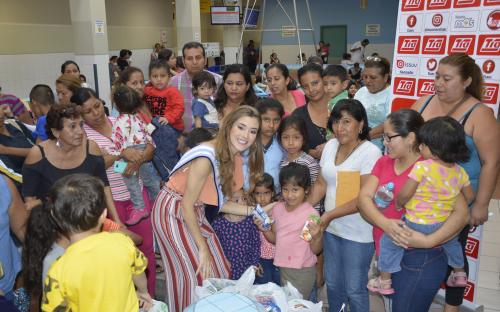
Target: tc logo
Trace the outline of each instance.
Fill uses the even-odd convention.
[[[418,82],[417,96],[430,95],[434,94],[435,92],[434,80],[430,79],[419,79]]]
[[[465,299],[472,302],[474,298],[474,294],[475,290],[474,284],[468,281],[464,291],[464,299]]]
[[[480,35],[478,41],[478,49],[477,54],[480,55],[489,55],[498,56],[500,52],[500,35],[494,34],[490,34],[492,35]]]
[[[432,25],[436,27],[438,27],[442,24],[443,20],[443,15],[441,14],[435,14],[432,18]]]
[[[401,36],[399,37],[398,48],[398,53],[407,54],[417,54],[419,53],[420,45],[420,36]]]
[[[489,29],[494,30],[498,30],[500,27],[500,10],[495,10],[490,13],[487,18],[487,25]]]
[[[397,69],[398,68],[400,69],[403,68],[405,64],[404,60],[402,60],[398,59],[396,62]]]
[[[494,71],[495,67],[495,62],[492,60],[487,60],[483,63],[482,68],[483,72],[486,74],[490,74]]]
[[[423,10],[424,6],[424,0],[405,0],[407,1],[403,1],[402,10],[403,11],[412,11]]]
[[[478,257],[479,245],[480,241],[474,238],[468,237],[465,248],[465,251],[466,255],[472,258],[477,259]]]
[[[396,94],[409,96],[413,96],[415,91],[415,86],[416,80],[411,78],[408,78],[396,77],[394,87],[394,93]]]
[[[428,2],[427,9],[431,10],[438,9],[447,9],[451,7],[451,1],[449,0],[431,0]]]
[[[417,21],[417,17],[414,15],[410,15],[409,17],[408,15],[407,22],[407,26],[410,28],[412,28],[416,25]]]
[[[445,48],[446,36],[424,36],[424,40],[423,45],[422,54],[444,54],[445,50]]]
[[[448,46],[448,52],[449,54],[454,53],[460,53],[473,54],[474,52],[475,40],[475,36],[473,35],[453,35],[448,39],[450,40]]]
[[[426,66],[429,71],[433,71],[437,68],[437,64],[438,64],[436,59],[432,58],[428,60]]]
[[[480,4],[480,0],[455,0],[454,4],[454,8],[461,8],[479,6]]]
[[[499,86],[498,84],[489,83],[485,83],[484,85],[483,92],[483,103],[495,105],[499,103],[497,103],[498,96]]]

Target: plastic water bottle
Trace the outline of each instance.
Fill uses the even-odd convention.
[[[391,202],[394,198],[393,192],[392,192],[394,188],[394,184],[393,182],[389,182],[389,183],[380,186],[377,191],[374,198],[374,201],[376,205],[379,209],[384,209],[388,207]]]

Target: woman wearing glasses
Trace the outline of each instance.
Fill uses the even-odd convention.
[[[365,86],[363,87],[355,94],[354,99],[360,101],[366,109],[370,131],[369,133],[371,141],[381,149],[383,149],[382,135],[384,122],[391,109],[391,103],[390,99],[391,93],[389,85],[390,65],[389,61],[387,59],[379,57],[366,57],[365,67],[362,76]]]
[[[393,194],[395,198],[408,179],[408,175],[417,161],[421,159],[417,137],[417,133],[424,121],[418,112],[410,109],[401,109],[389,115],[383,126],[383,139],[387,154],[379,159],[362,187],[359,197],[359,208],[361,213],[366,220],[374,225],[373,234],[376,255],[378,256],[381,236],[385,233],[397,244],[404,247],[415,247],[405,252],[401,265],[402,270],[394,274],[392,287],[395,292],[389,307],[394,311],[428,311],[433,299],[445,277],[447,265],[447,258],[443,250],[438,246],[455,235],[467,221],[466,203],[463,197],[459,197],[453,212],[442,227],[434,233],[426,235],[413,231],[406,227],[401,219],[405,210],[397,211],[393,201],[384,210],[379,210],[375,204],[373,198],[378,188],[390,182],[394,184]],[[383,286],[391,289],[391,284]]]

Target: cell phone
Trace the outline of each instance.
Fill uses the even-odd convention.
[[[124,173],[127,166],[127,162],[122,160],[118,160],[114,162],[113,169],[114,172],[117,173],[123,174]]]

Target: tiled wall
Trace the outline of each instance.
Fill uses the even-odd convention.
[[[500,200],[496,199],[491,199],[489,207],[490,217],[484,228],[481,250],[479,275],[477,292],[478,296],[478,303],[485,305],[485,311],[500,311]]]
[[[27,98],[32,87],[36,84],[43,83],[55,88],[54,82],[60,74],[60,68],[62,63],[67,60],[73,59],[74,55],[71,53],[53,53],[49,54],[32,54],[10,55],[0,55],[0,86],[2,86],[2,92],[14,94],[21,98]]]
[[[42,83],[51,86],[55,91],[55,81],[60,74],[61,64],[67,60],[74,60],[76,56],[72,53],[53,53],[49,54],[31,54],[9,55],[0,55],[0,85],[2,88],[2,92],[13,94],[21,98],[28,98],[30,90],[34,85]],[[146,49],[133,50],[132,61],[133,65],[142,69],[147,77],[151,50]],[[91,86],[95,86],[92,65],[88,64],[80,64],[81,71],[87,78],[88,82]],[[120,51],[110,51],[110,55],[118,55]]]

